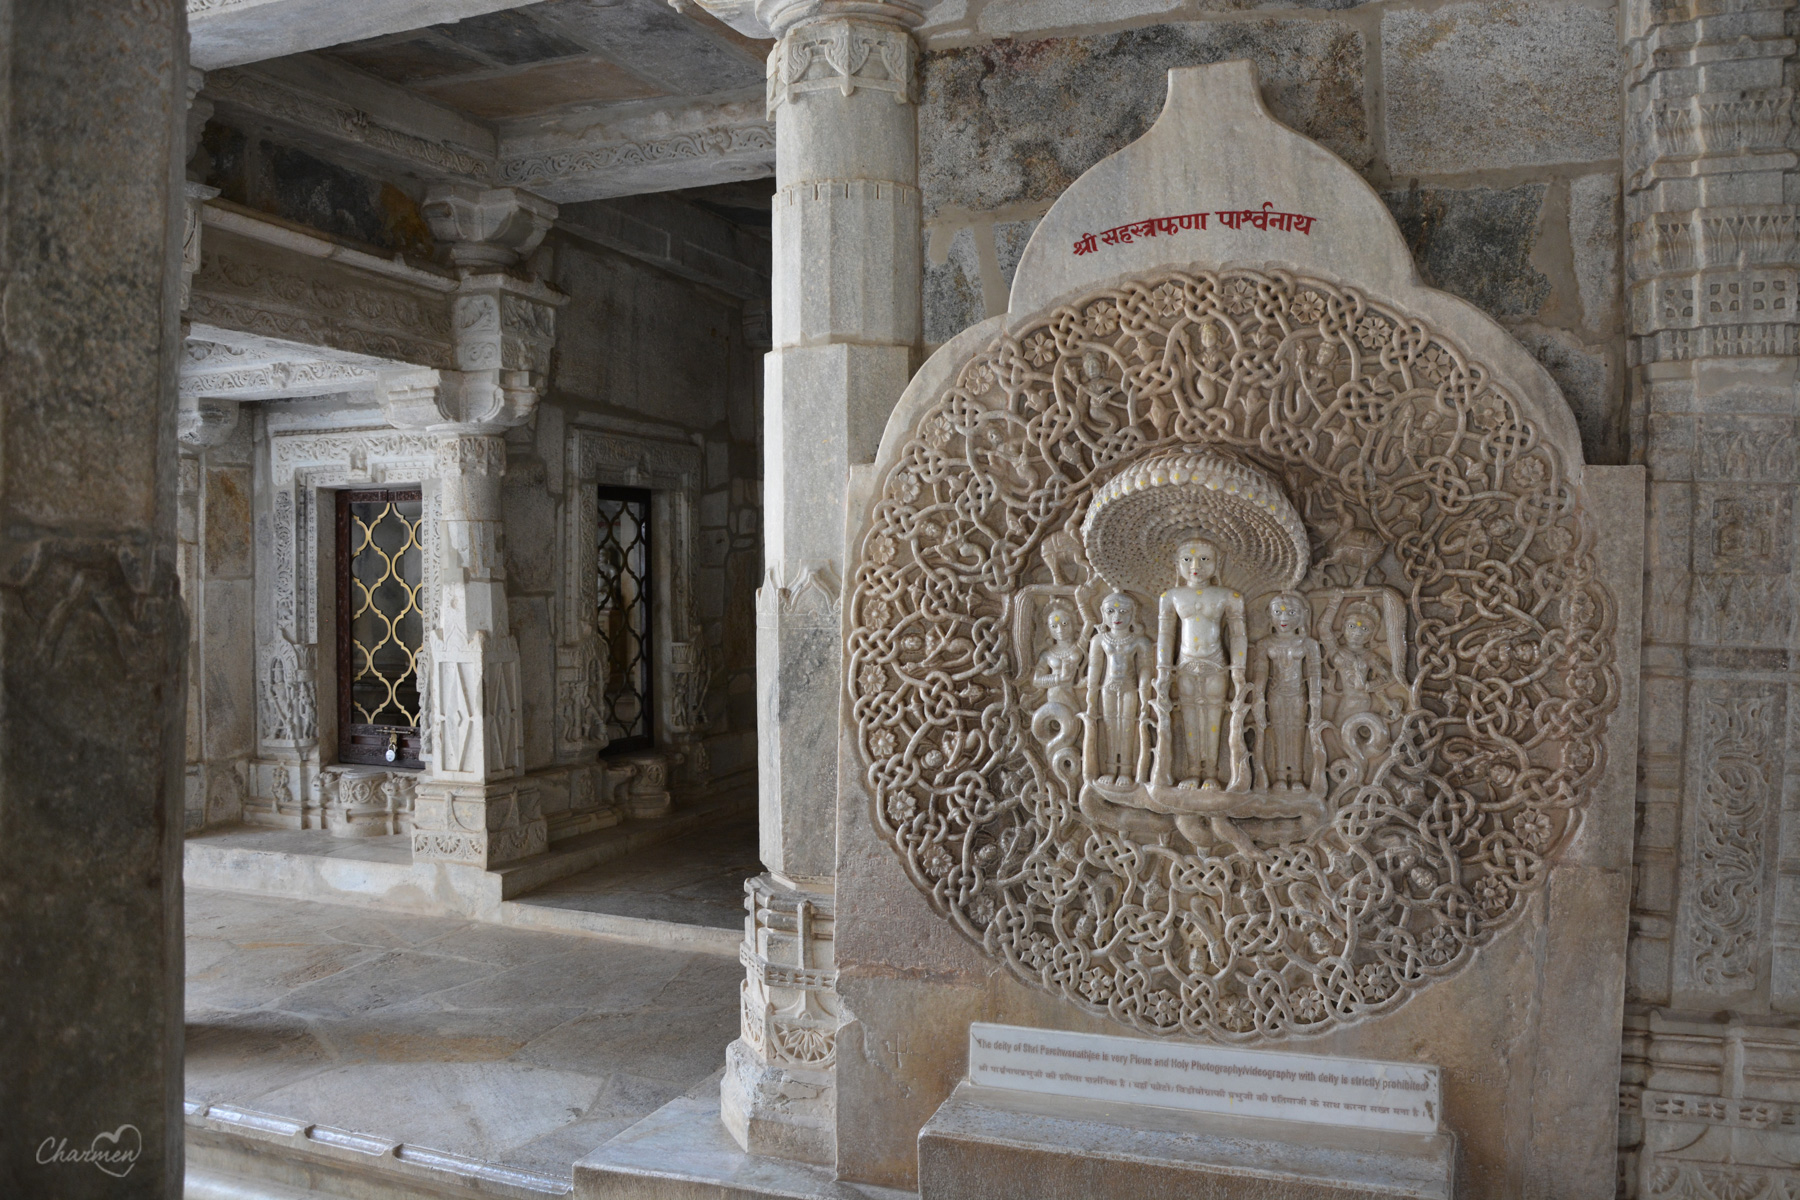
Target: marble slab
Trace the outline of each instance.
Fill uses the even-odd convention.
[[[1435,1067],[1352,1058],[1257,1051],[976,1022],[970,1026],[969,1081],[977,1086],[1200,1112],[1408,1133],[1437,1132],[1442,1111],[1439,1072]]]

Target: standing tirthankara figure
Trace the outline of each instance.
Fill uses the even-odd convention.
[[[1222,783],[1218,769],[1221,725],[1227,699],[1227,676],[1235,694],[1244,687],[1247,643],[1242,595],[1217,583],[1220,555],[1214,543],[1196,540],[1180,546],[1175,559],[1179,585],[1164,592],[1159,605],[1157,652],[1157,683],[1161,701],[1156,781],[1165,785],[1173,782],[1177,757],[1183,787]],[[1171,683],[1181,717],[1180,754],[1172,753],[1168,717],[1171,704]]]
[[[1102,600],[1100,629],[1093,637],[1088,656],[1087,689],[1087,735],[1084,767],[1086,776],[1126,787],[1145,777],[1149,748],[1141,727],[1140,715],[1149,695],[1154,673],[1154,648],[1148,638],[1133,629],[1136,605],[1130,596],[1115,592]]]

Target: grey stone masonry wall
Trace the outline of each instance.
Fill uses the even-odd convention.
[[[577,235],[554,231],[548,241],[555,255],[554,285],[572,298],[561,316],[548,403],[568,413],[595,412],[643,430],[690,441],[701,450],[703,467],[696,503],[692,570],[695,611],[712,672],[704,708],[709,724],[702,737],[713,779],[746,779],[755,766],[754,593],[761,576],[760,356],[754,314],[767,305],[724,294]],[[667,210],[667,225],[695,237],[693,226],[708,219],[680,202],[652,196],[635,203],[636,216],[654,219],[656,207]],[[755,261],[754,247],[718,244],[721,261],[727,253]],[[759,265],[766,273],[766,244]]]
[[[1138,137],[1162,108],[1167,68],[1241,58],[1254,60],[1275,116],[1338,153],[1380,191],[1400,221],[1427,282],[1468,299],[1506,324],[1549,369],[1575,408],[1589,462],[1626,461],[1620,277],[1620,62],[1613,5],[1549,0],[1380,0],[1374,3],[1226,3],[1216,0],[950,0],[937,6],[923,29],[920,177],[926,226],[924,316],[928,348],[1005,307],[1013,271],[1038,217],[1080,172]]]
[[[0,987],[5,1069],[0,1076],[0,1196],[176,1197],[182,1178],[181,736],[184,622],[175,575],[175,361],[181,192],[176,151],[183,114],[185,12],[177,0],[6,0],[0,4],[0,419]]]
[[[1800,1089],[1800,830],[1796,630],[1794,503],[1799,478],[1800,214],[1793,114],[1796,12],[1789,0],[1653,3],[1626,4],[1625,203],[1632,445],[1650,472],[1635,897],[1622,1088],[1621,1185],[1628,1196],[1790,1195],[1800,1191],[1793,1130]]]

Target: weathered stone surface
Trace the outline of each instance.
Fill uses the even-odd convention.
[[[964,226],[953,234],[944,261],[933,262],[928,253],[924,268],[924,291],[923,302],[924,336],[927,343],[940,343],[987,316],[981,282],[981,272],[973,229]]]
[[[1627,420],[1620,378],[1606,346],[1586,343],[1570,331],[1529,324],[1514,327],[1512,332],[1548,370],[1568,400],[1581,433],[1584,454],[1588,462],[1613,463],[1624,462]]]
[[[1550,294],[1551,283],[1530,260],[1538,240],[1547,184],[1528,184],[1506,189],[1474,188],[1469,189],[1419,188],[1383,195],[1399,224],[1425,282],[1470,301],[1496,317],[1525,317],[1536,313]]]
[[[1267,100],[1280,120],[1317,139],[1359,168],[1369,160],[1369,127],[1363,107],[1365,48],[1361,33],[1336,23],[1269,20],[1236,24],[1171,23],[1104,35],[997,44],[925,54],[924,91],[920,114],[920,180],[928,215],[941,209],[990,210],[1006,204],[1054,198],[1091,165],[1140,136],[1163,108],[1166,69],[1246,57],[1257,64]]]
[[[0,349],[0,562],[0,785],[5,817],[0,853],[0,1028],[5,1028],[7,1075],[0,1097],[8,1132],[0,1141],[0,1195],[69,1197],[172,1196],[181,1192],[181,897],[183,621],[175,574],[175,371],[181,189],[172,151],[182,140],[183,13],[176,0],[8,0],[0,5],[8,73],[0,130],[6,145],[0,206],[0,291],[6,295]],[[81,1156],[94,1147],[121,1152],[106,1171]],[[42,1149],[46,1140],[76,1157],[62,1162]]]
[[[1172,12],[1184,6],[1186,0],[1111,0],[1103,6],[1094,4],[1089,0],[989,0],[980,10],[977,27],[983,35],[1007,37],[1064,27],[1077,27],[1105,21],[1117,21]]]
[[[1620,141],[1619,56],[1614,15],[1610,8],[1543,0],[1516,0],[1505,4],[1457,3],[1426,11],[1396,9],[1383,14],[1381,32],[1388,162],[1394,175],[1451,173],[1548,163],[1599,161],[1618,157]]]
[[[216,120],[205,127],[198,159],[205,183],[218,188],[223,199],[328,233],[393,252],[429,256],[436,242],[421,213],[416,198],[394,182],[379,180],[303,150],[249,134]]]
[[[1611,172],[1579,177],[1571,182],[1568,220],[1573,266],[1581,308],[1582,325],[1592,332],[1606,333],[1623,327],[1621,287],[1621,214],[1619,177]]]
[[[994,227],[994,241],[1001,278],[1005,287],[1010,290],[1020,259],[1038,223],[1037,219],[997,222]]]

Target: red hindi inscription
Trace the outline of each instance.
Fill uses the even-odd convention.
[[[1308,234],[1317,217],[1296,213],[1273,211],[1273,201],[1264,201],[1260,209],[1227,210],[1151,218],[1119,225],[1096,234],[1087,232],[1073,244],[1073,254],[1082,255],[1096,252],[1101,244],[1110,245],[1129,244],[1140,238],[1174,234],[1181,231],[1206,229],[1209,217],[1216,219],[1219,225],[1234,230],[1247,226],[1262,230]]]

